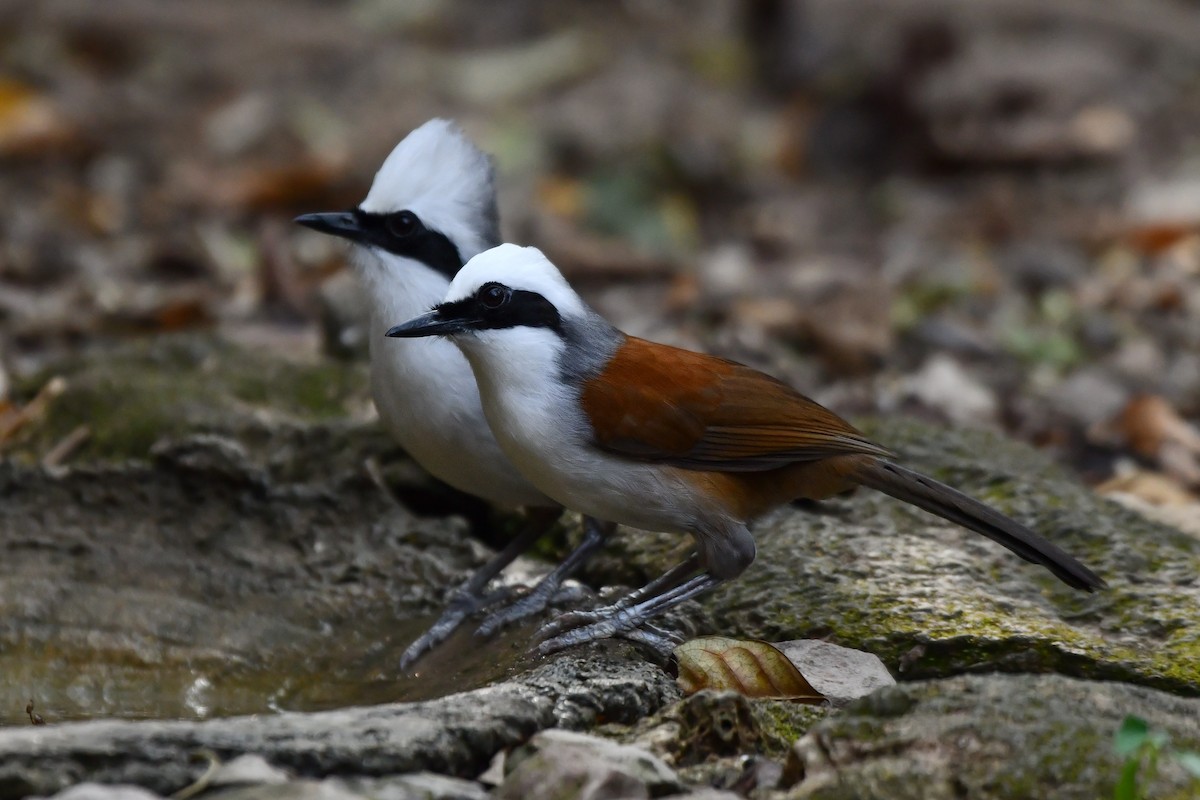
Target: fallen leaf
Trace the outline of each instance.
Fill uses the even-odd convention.
[[[995,422],[999,408],[999,403],[993,390],[960,364],[958,360],[944,354],[935,354],[924,363],[917,372],[902,381],[904,394],[916,399],[925,406],[939,411],[956,424],[990,424]]]
[[[23,407],[8,405],[0,408],[0,446],[12,438],[20,428],[41,418],[52,401],[66,390],[67,386],[65,379],[57,376],[48,381],[31,401]]]
[[[1157,255],[1167,250],[1186,238],[1195,234],[1197,225],[1190,222],[1165,221],[1161,222],[1151,222],[1133,227],[1124,233],[1129,245],[1143,254]]]
[[[114,332],[143,333],[170,332],[203,327],[213,323],[214,317],[211,307],[213,300],[196,285],[182,287],[172,292],[144,292],[137,296],[122,296],[122,306],[113,309],[103,316],[104,329]]]
[[[196,163],[182,163],[176,167],[175,178],[181,193],[208,207],[255,212],[287,211],[296,212],[307,208],[344,205],[342,196],[348,194],[344,164],[334,159],[303,155],[285,164],[260,163],[247,165],[214,174],[212,168]]]
[[[307,160],[284,166],[263,167],[246,171],[232,179],[227,188],[231,205],[256,211],[285,208],[316,202],[328,195],[337,178],[333,165],[321,161]]]
[[[801,672],[812,686],[834,706],[840,706],[887,686],[895,686],[896,680],[877,655],[815,639],[804,639],[774,643],[775,647],[787,657]],[[911,663],[920,659],[918,654]]]
[[[1168,401],[1157,395],[1139,394],[1134,396],[1114,418],[1090,432],[1093,439],[1125,445],[1134,453],[1157,464],[1169,474],[1188,485],[1200,486],[1200,430],[1181,417]]]
[[[677,314],[685,312],[696,307],[700,300],[701,294],[701,289],[698,279],[694,274],[686,273],[680,273],[671,279],[664,305],[664,310],[671,314]]]
[[[1170,525],[1200,538],[1200,499],[1177,480],[1167,475],[1126,465],[1118,470],[1119,474],[1095,487],[1098,493],[1151,519]]]
[[[702,689],[712,689],[734,691],[753,698],[784,698],[816,703],[824,703],[825,697],[814,689],[797,667],[777,648],[769,643],[756,640],[742,640],[715,636],[697,638],[679,645],[674,652],[679,664],[678,684],[686,694],[692,694]]]
[[[1134,496],[1152,505],[1161,506],[1187,505],[1196,502],[1196,497],[1176,481],[1169,477],[1160,473],[1134,468],[1129,468],[1097,486],[1096,491],[1103,495],[1112,495],[1122,493]]]
[[[13,80],[0,78],[0,155],[35,155],[58,149],[70,143],[74,137],[74,132],[57,105],[48,97],[31,87]]]
[[[302,317],[312,316],[314,312],[312,299],[315,288],[312,282],[303,280],[288,244],[288,236],[279,220],[265,220],[260,228],[259,301],[278,306]]]

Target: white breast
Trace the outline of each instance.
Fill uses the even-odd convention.
[[[485,419],[470,365],[454,345],[440,338],[416,339],[387,339],[383,333],[390,327],[425,312],[442,300],[449,285],[445,278],[416,261],[391,256],[385,261],[362,248],[356,248],[355,263],[371,308],[370,343],[372,394],[382,421],[399,443],[425,470],[453,487],[505,507],[555,505],[523,477],[502,452]]]

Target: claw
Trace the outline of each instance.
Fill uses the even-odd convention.
[[[645,623],[637,627],[626,628],[612,621],[602,621],[589,626],[572,629],[561,635],[541,642],[535,649],[536,654],[544,656],[573,646],[609,638],[619,638],[647,647],[662,659],[668,657],[677,645],[683,641],[683,637],[673,632]]]
[[[484,593],[487,584],[519,555],[533,545],[536,541],[554,522],[559,512],[553,509],[538,509],[531,514],[527,525],[509,544],[460,586],[442,615],[431,628],[411,644],[402,655],[399,664],[401,671],[408,671],[418,659],[445,640],[470,615],[508,597],[507,590],[489,594]]]
[[[674,637],[661,629],[647,624],[650,619],[718,586],[721,580],[707,573],[702,573],[658,593],[650,594],[645,587],[623,598],[615,604],[588,612],[574,612],[560,616],[541,628],[534,639],[539,642],[536,648],[538,655],[545,655],[572,646],[612,637],[626,638],[650,646],[658,652],[668,652],[672,649]]]
[[[565,581],[602,546],[615,527],[613,523],[601,523],[589,517],[584,519],[584,535],[578,547],[567,556],[563,562],[542,579],[527,596],[507,607],[498,610],[485,619],[476,632],[479,636],[489,636],[502,627],[541,612],[548,606]]]
[[[534,640],[540,642],[554,638],[566,632],[598,623],[611,618],[621,610],[615,604],[588,611],[572,611],[561,614],[543,625],[534,635]]]
[[[558,586],[549,586],[544,582],[537,585],[530,593],[511,604],[492,612],[481,624],[476,631],[476,635],[486,637],[491,635],[501,628],[531,616],[538,614],[546,608],[557,592]]]
[[[441,643],[451,635],[465,619],[480,610],[493,604],[509,594],[509,590],[503,590],[483,596],[460,587],[439,619],[404,651],[399,662],[401,671],[407,671],[421,656]]]

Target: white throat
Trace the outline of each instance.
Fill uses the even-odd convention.
[[[554,505],[551,501],[520,477],[502,454],[484,418],[473,373],[461,352],[450,342],[437,337],[417,339],[389,339],[383,334],[393,325],[426,312],[444,298],[450,281],[421,262],[355,245],[352,260],[370,308],[369,342],[372,394],[381,419],[404,449],[431,474],[456,488],[505,507]]]
[[[355,244],[352,248],[351,262],[363,288],[369,307],[371,319],[370,346],[374,357],[375,348],[381,344],[392,344],[383,340],[383,333],[393,325],[428,311],[442,300],[450,284],[448,279],[419,261]],[[402,340],[407,342],[420,340]]]
[[[485,330],[457,337],[455,342],[470,363],[482,393],[487,397],[512,404],[515,410],[525,406],[532,415],[540,397],[557,397],[570,390],[559,379],[559,362],[565,347],[562,339],[550,329],[535,327],[516,327],[496,331]]]

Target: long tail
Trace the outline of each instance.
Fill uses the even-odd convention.
[[[858,482],[988,537],[1009,549],[1025,560],[1044,566],[1065,583],[1077,589],[1089,591],[1106,587],[1105,582],[1077,560],[1030,529],[1005,516],[999,512],[951,487],[919,473],[878,458],[858,459],[851,475]]]

